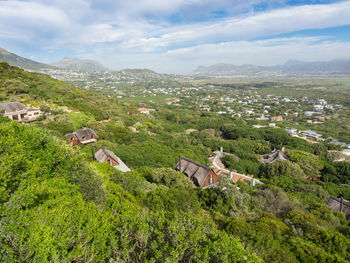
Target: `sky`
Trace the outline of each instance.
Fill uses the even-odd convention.
[[[207,66],[217,63],[269,65],[283,64],[290,59],[309,61],[326,61],[334,59],[350,59],[350,1],[320,0],[147,0],[0,0],[0,46],[21,56],[45,63],[50,63],[66,57],[86,58],[96,60],[111,69],[116,70],[127,68],[147,68],[162,73],[189,73],[200,65]]]

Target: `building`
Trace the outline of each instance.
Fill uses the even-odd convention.
[[[118,170],[122,172],[127,172],[131,171],[120,158],[116,156],[113,152],[102,147],[94,154],[94,158],[97,162],[102,163],[106,162]]]
[[[174,168],[175,170],[179,171],[185,175],[191,180],[193,181],[196,186],[201,187],[207,187],[214,184],[218,183],[218,177],[216,173],[214,172],[212,168],[205,166],[187,158],[183,157],[180,156],[178,162]]]
[[[67,138],[68,142],[72,143],[73,145],[86,144],[93,143],[97,141],[98,137],[94,131],[92,129],[88,128],[83,128],[85,129],[78,130],[72,133],[66,134],[65,137]]]
[[[149,109],[145,108],[138,108],[137,110],[141,113],[149,115],[147,114],[151,114],[150,113]]]
[[[345,214],[347,220],[350,221],[350,202],[342,198],[338,198],[331,196],[328,201],[327,204],[330,209],[341,212]]]
[[[213,152],[209,158],[209,160],[212,164],[213,168],[213,171],[218,175],[223,175],[227,177],[234,183],[243,182],[252,186],[259,185],[263,184],[260,180],[244,174],[241,174],[234,170],[230,170],[226,169],[224,164],[222,162],[221,158],[229,154],[223,152],[223,148],[221,147],[220,151]]]
[[[293,136],[297,135],[298,131],[297,129],[293,128],[286,127],[285,130],[292,136]]]
[[[283,121],[283,117],[281,116],[274,116],[276,117],[271,117],[270,120],[272,121],[276,121],[280,122]]]
[[[280,150],[278,150],[271,153],[262,155],[261,156],[260,162],[266,164],[272,163],[276,161],[283,161],[288,160],[288,157]]]
[[[20,121],[24,120],[27,116],[27,110],[26,106],[19,102],[8,102],[6,103],[0,103],[0,108],[2,112],[4,117],[7,117],[14,121]]]
[[[320,122],[324,122],[325,121],[325,117],[324,116],[316,115],[318,116],[313,116],[313,119],[316,121]]]
[[[36,118],[42,115],[43,115],[39,108],[30,108],[29,110],[28,108],[27,114],[27,118],[29,121],[33,121],[37,119]]]
[[[299,133],[309,137],[311,137],[317,140],[323,140],[322,137],[322,135],[318,134],[315,132],[311,130],[306,130],[302,131],[299,131]]]
[[[328,143],[331,144],[345,148],[350,148],[350,144],[342,143],[344,142],[339,142],[335,140],[333,140]]]
[[[14,121],[17,121],[24,122],[37,120],[35,119],[43,114],[42,113],[39,108],[27,108],[26,106],[19,102],[9,102],[5,103],[0,103],[0,109],[3,114],[4,117],[7,117]]]

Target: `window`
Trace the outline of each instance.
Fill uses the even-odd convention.
[[[209,184],[212,184],[213,182],[212,174],[210,174],[209,177]]]

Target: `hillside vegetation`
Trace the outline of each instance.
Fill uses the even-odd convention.
[[[350,199],[349,179],[350,173],[349,163],[333,163],[327,157],[328,144],[312,144],[290,136],[282,129],[274,128],[252,129],[247,121],[188,109],[175,110],[170,106],[153,103],[156,110],[149,115],[136,112],[138,105],[130,99],[126,102],[73,87],[42,74],[25,72],[2,62],[0,68],[0,102],[15,100],[41,107],[47,116],[27,125],[12,122],[2,117],[0,122],[0,262],[294,262],[348,262],[350,258],[350,228],[344,214],[330,210],[326,203],[330,195]],[[221,147],[233,154],[223,160],[227,167],[263,180],[263,185],[253,187],[243,183],[233,184],[227,177],[221,177],[217,187],[203,189],[196,187],[187,177],[173,169],[180,154],[206,165],[210,154]],[[73,147],[67,144],[62,135],[83,127],[93,128],[100,138],[96,144]],[[101,164],[94,161],[92,155],[102,146],[110,149],[131,168],[132,172],[122,173],[105,163]],[[284,146],[289,160],[265,164],[259,163],[259,156]],[[319,179],[315,182],[303,179],[307,176]],[[133,126],[136,132],[132,132],[129,126]]]

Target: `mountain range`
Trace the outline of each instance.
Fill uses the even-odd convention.
[[[49,64],[52,66],[57,68],[70,70],[79,71],[89,71],[87,72],[96,71],[107,71],[109,70],[100,63],[96,61],[92,60],[85,59],[81,59],[65,57],[61,60],[57,62]]]
[[[350,60],[336,59],[338,60],[312,62],[308,62],[295,60],[289,60],[285,63],[281,65],[269,66],[261,66],[248,64],[240,65],[228,64],[220,63],[208,66],[200,66],[190,74],[192,75],[202,77],[253,77],[296,76],[350,76]],[[7,61],[10,65],[20,67],[34,71],[38,71],[48,69],[62,69],[76,71],[82,71],[91,72],[96,71],[101,72],[110,70],[97,61],[86,59],[70,58],[66,57],[57,62],[49,64],[40,63],[17,55],[6,50],[7,49],[0,48],[0,61]],[[140,70],[136,69],[134,71],[139,73]],[[148,72],[145,68],[142,72]]]
[[[7,49],[0,48],[0,61],[4,61],[9,63],[10,65],[15,66],[34,71],[39,71],[45,69],[53,69],[57,68],[70,70],[77,71],[108,71],[108,69],[98,62],[93,60],[82,59],[72,58],[64,58],[57,62],[50,64],[50,65],[34,61],[17,55],[6,50]]]
[[[294,60],[289,60],[282,65],[270,66],[260,66],[247,64],[243,65],[237,65],[220,63],[209,66],[199,66],[193,73],[194,75],[205,76],[221,76],[225,77],[244,76],[315,76],[341,76],[350,75],[350,60],[343,60],[339,59],[337,60],[313,62],[309,62]]]

